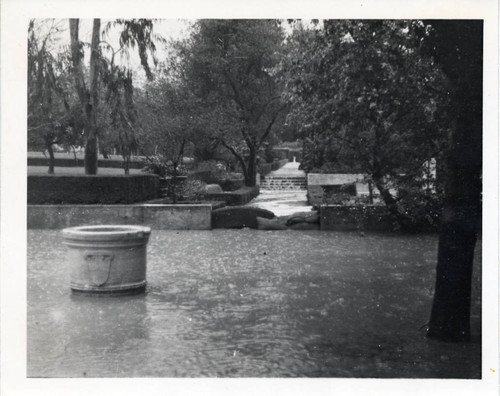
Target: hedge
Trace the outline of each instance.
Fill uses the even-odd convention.
[[[111,204],[141,202],[159,197],[159,181],[158,176],[148,174],[140,175],[115,175],[111,176],[95,175],[80,175],[76,176],[62,175],[28,175],[28,204]]]
[[[320,220],[321,230],[349,231],[364,230],[369,231],[390,232],[395,230],[395,220],[385,206],[371,205],[354,205],[350,206],[342,205],[320,205]]]

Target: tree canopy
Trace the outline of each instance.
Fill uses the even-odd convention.
[[[45,150],[49,153],[49,173],[54,173],[54,159],[53,146],[68,144],[78,139],[81,128],[75,115],[74,98],[69,88],[71,84],[69,62],[64,53],[60,54],[55,53],[56,37],[62,27],[53,20],[45,32],[32,20],[29,25],[28,34],[28,139],[29,147]]]
[[[443,73],[430,56],[426,56],[421,50],[420,21],[382,21],[324,20],[323,25],[312,30],[297,25],[290,41],[291,49],[285,65],[286,75],[286,98],[292,108],[288,120],[299,128],[304,139],[304,157],[302,165],[306,171],[322,171],[342,173],[361,172],[375,184],[388,207],[399,217],[404,216],[405,209],[400,204],[411,185],[425,180],[422,175],[425,162],[441,155],[447,146],[449,133],[449,85]]]
[[[282,55],[283,32],[279,23],[274,20],[200,20],[195,25],[191,38],[178,46],[178,55],[181,60],[182,74],[195,94],[203,100],[212,120],[207,124],[211,136],[216,138],[222,145],[234,155],[241,165],[247,185],[255,185],[257,154],[259,149],[273,131],[273,127],[284,109],[280,99],[281,92],[275,74]]]

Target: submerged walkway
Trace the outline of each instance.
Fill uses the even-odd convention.
[[[471,307],[472,343],[442,343],[425,338],[425,326],[431,310],[438,239],[436,235],[399,235],[369,234],[362,239],[355,233],[308,231],[280,232],[263,232],[246,228],[238,230],[186,231],[153,231],[148,247],[147,293],[135,296],[91,298],[71,294],[65,246],[61,243],[59,230],[27,230],[27,376],[32,377],[311,377],[398,378],[481,378],[481,242],[475,251]]]
[[[307,200],[306,175],[304,171],[298,169],[301,163],[297,162],[289,162],[279,169],[268,174],[261,185],[260,195],[246,205],[252,207],[257,207],[269,210],[277,216],[287,216],[299,212],[306,212],[312,210],[312,206],[308,205]]]

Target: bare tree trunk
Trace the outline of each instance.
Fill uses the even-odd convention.
[[[457,89],[454,97],[457,113],[457,127],[454,133],[451,154],[448,159],[448,175],[440,235],[434,299],[427,333],[428,337],[444,341],[466,341],[470,339],[470,311],[473,262],[475,245],[479,229],[478,225],[481,211],[481,196],[482,184],[481,180],[482,158],[482,120],[483,21],[431,21],[438,34],[435,46],[436,55],[444,70]]]
[[[255,186],[256,182],[256,171],[257,167],[256,160],[256,152],[255,148],[251,147],[249,149],[249,155],[248,160],[247,169],[245,173],[245,185],[251,187]]]
[[[78,165],[78,160],[76,152],[76,149],[74,145],[71,145],[71,146],[73,153],[76,165],[77,167]]]
[[[177,183],[177,170],[178,164],[177,162],[173,162],[173,175],[171,183],[171,193],[173,201],[173,205],[177,203],[177,191],[176,187]]]
[[[100,19],[94,19],[92,35],[90,62],[90,90],[86,89],[82,63],[83,53],[79,39],[79,19],[70,19],[69,23],[70,27],[71,49],[72,65],[73,63],[75,85],[80,101],[84,118],[84,122],[86,138],[84,160],[85,174],[97,174],[97,168],[98,153],[97,146],[97,127],[96,112],[98,103],[97,86],[98,69],[99,53],[98,49],[100,37]]]
[[[52,143],[47,142],[46,145],[47,152],[49,153],[49,162],[48,173],[50,174],[54,174],[55,162],[55,158],[52,146]]]

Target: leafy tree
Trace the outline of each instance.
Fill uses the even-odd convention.
[[[99,76],[102,72],[104,58],[103,47],[108,48],[109,44],[102,40],[101,19],[93,19],[92,36],[90,46],[90,53],[89,76],[86,82],[83,62],[84,58],[84,46],[79,37],[80,19],[69,19],[71,46],[71,55],[75,88],[79,99],[86,140],[85,149],[85,174],[97,174],[97,166],[98,121],[99,95]],[[119,26],[123,29],[120,34],[120,47],[117,52],[126,51],[128,47],[133,47],[137,46],[142,65],[149,80],[153,78],[148,62],[148,50],[156,64],[154,37],[152,30],[153,24],[152,20],[142,19],[118,20],[107,23],[104,28],[105,33],[114,26]]]
[[[280,59],[283,40],[282,29],[277,21],[269,20],[200,20],[195,25],[191,38],[177,45],[178,54],[183,77],[198,97],[202,99],[205,107],[205,125],[210,134],[214,138],[234,156],[241,166],[245,179],[245,184],[249,186],[255,185],[258,153],[259,149],[270,135],[284,109],[280,99],[280,91],[275,74]]]
[[[200,106],[198,101],[182,82],[170,80],[165,77],[161,77],[147,84],[137,101],[137,112],[136,133],[140,150],[161,176],[173,176],[172,193],[175,204],[177,200],[175,187],[183,161],[184,152],[188,143],[197,129],[199,120],[197,116],[197,110]]]
[[[55,162],[53,145],[66,145],[75,143],[78,138],[78,134],[81,129],[75,116],[69,89],[69,73],[68,66],[64,53],[57,56],[53,55],[56,35],[61,29],[60,24],[53,20],[44,21],[48,24],[46,32],[41,31],[42,26],[33,20],[29,22],[28,35],[28,146],[33,149],[47,150],[49,157],[49,174],[54,173]]]
[[[428,180],[421,177],[426,161],[441,155],[447,143],[449,126],[447,82],[439,67],[434,64],[432,57],[422,55],[421,42],[415,31],[420,26],[418,21],[377,21],[327,20],[315,29],[306,29],[298,24],[290,41],[290,50],[286,65],[286,97],[292,108],[289,120],[299,127],[304,137],[304,155],[303,166],[306,171],[321,169],[365,173],[376,186],[389,210],[398,217],[403,227],[414,227],[413,218],[408,215],[408,198],[413,197],[409,192]]]

